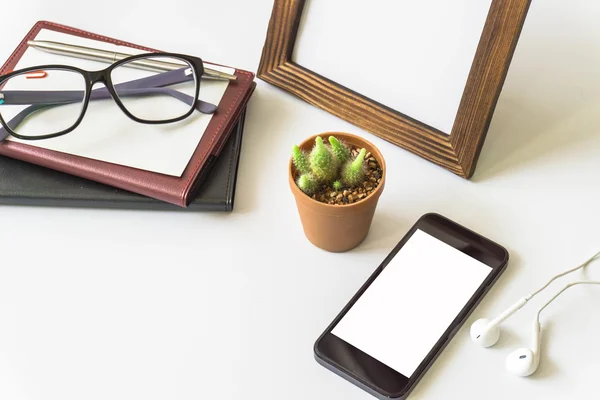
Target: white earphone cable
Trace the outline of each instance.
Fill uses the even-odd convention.
[[[529,300],[549,286],[553,281],[561,277],[585,267],[593,261],[600,258],[600,251],[593,256],[582,264],[574,268],[559,274],[555,276],[551,279],[542,287],[524,298],[528,301]],[[562,290],[566,290],[567,286]]]
[[[558,292],[547,302],[538,310],[537,316],[537,320],[539,323],[541,312],[551,303],[561,294],[569,288],[576,285],[583,285],[587,284],[594,285],[600,285],[600,281],[575,281],[577,282],[572,282],[568,284],[562,289]]]

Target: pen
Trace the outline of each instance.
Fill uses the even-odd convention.
[[[27,42],[29,46],[49,53],[69,56],[77,58],[112,63],[131,56],[131,54],[122,53],[69,44],[50,41],[43,41],[31,40]],[[174,63],[155,60],[137,60],[127,64],[140,69],[155,71],[171,71],[185,67],[185,65]],[[234,81],[238,78],[234,75],[207,68],[203,68],[206,77],[224,80]]]

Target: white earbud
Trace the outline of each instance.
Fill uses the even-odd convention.
[[[485,318],[481,318],[474,322],[471,327],[470,332],[471,339],[477,344],[483,347],[489,347],[494,345],[498,341],[500,334],[500,330],[497,324],[491,325],[489,319]]]
[[[518,376],[528,376],[532,374],[537,370],[540,360],[540,338],[541,334],[540,323],[540,315],[544,309],[566,290],[571,287],[576,285],[585,284],[600,285],[600,281],[576,281],[568,284],[558,292],[538,310],[537,316],[532,327],[532,347],[518,349],[509,354],[505,364],[508,371]],[[593,261],[600,258],[600,251],[582,264],[577,267],[559,274],[555,276],[539,289],[520,300],[493,320],[489,320],[484,318],[476,321],[471,326],[470,333],[471,339],[477,344],[483,347],[489,347],[493,345],[498,341],[500,334],[499,324],[520,309],[530,300],[550,285],[554,280],[585,267]]]
[[[525,305],[529,299],[523,298],[516,303],[497,317],[491,321],[485,318],[480,319],[474,322],[471,327],[470,332],[471,339],[477,344],[483,347],[489,347],[494,345],[498,341],[500,334],[499,324],[505,320]]]
[[[534,292],[521,299],[516,303],[497,317],[491,321],[484,318],[478,320],[473,323],[470,330],[470,335],[473,342],[483,347],[489,347],[494,345],[498,341],[500,334],[499,324],[509,317],[525,305],[530,300],[550,285],[554,280],[583,268],[595,260],[600,258],[600,251],[580,265],[574,268],[559,274],[550,279],[546,284]],[[557,297],[562,291],[548,303],[544,307]]]
[[[518,349],[509,354],[505,364],[508,371],[518,376],[524,377],[533,374],[538,368],[540,357],[540,340],[541,330],[539,321],[535,320],[532,326],[532,345],[531,349],[525,348]]]
[[[540,338],[541,334],[540,323],[540,316],[543,310],[565,291],[570,288],[577,285],[600,285],[600,281],[576,281],[566,285],[551,298],[539,309],[535,320],[532,326],[532,348],[530,349],[524,348],[513,351],[506,359],[506,368],[511,372],[519,376],[528,376],[534,373],[538,367],[540,359]]]

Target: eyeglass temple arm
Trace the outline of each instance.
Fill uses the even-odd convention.
[[[13,129],[23,122],[29,115],[41,109],[81,101],[81,91],[0,91],[0,93],[5,95],[5,102],[7,94],[11,99],[10,104],[32,104],[20,112],[6,124]],[[120,95],[137,95],[137,96],[160,93],[170,95],[182,101],[191,106],[194,101],[193,97],[172,89],[163,88],[161,87],[185,82],[193,79],[193,75],[185,75],[184,68],[122,83],[114,86]],[[210,115],[216,111],[217,106],[198,99],[196,110]],[[107,88],[94,89],[90,95],[90,100],[110,98],[110,94]],[[0,142],[6,139],[9,135],[6,129],[0,125]],[[39,97],[50,99],[43,100]]]
[[[190,68],[183,68],[178,70],[170,71],[114,85],[115,89],[120,97],[122,95],[121,90],[157,88],[187,82],[194,79],[194,75],[184,72]],[[207,114],[213,114],[217,109],[216,105],[198,99],[196,109],[201,112]],[[170,88],[170,93],[164,93],[176,98],[191,106],[195,98]],[[103,92],[108,94],[108,90],[102,87]]]
[[[36,104],[30,106],[26,108],[13,117],[7,124],[13,130],[21,124],[28,116],[37,111],[46,108],[51,108],[62,105],[74,103],[81,101],[81,93],[74,95],[76,100],[70,100],[64,99],[59,102]],[[148,89],[126,89],[119,93],[122,96],[145,96],[151,94],[155,94],[162,93],[167,94],[182,101],[191,106],[193,103],[193,98],[183,93],[171,89],[163,88],[152,88]],[[215,111],[209,112],[205,110],[211,111],[211,107],[217,108],[208,102],[203,104],[198,104],[197,108],[202,108],[201,113],[211,114]],[[106,93],[97,93],[95,97],[90,96],[90,100],[94,100],[106,98],[110,98],[110,95],[106,89],[98,89],[101,90],[106,90]],[[9,135],[7,130],[2,126],[0,126],[0,142],[6,139]]]
[[[50,108],[62,105],[75,103],[81,101],[81,92],[66,92],[64,98],[59,102],[53,101],[52,103],[46,102],[29,106],[20,112],[6,123],[13,130],[22,123],[28,116],[37,111],[46,108]],[[147,88],[145,89],[121,89],[119,96],[143,96],[155,94],[167,94],[191,106],[194,98],[185,94],[171,89],[163,88]],[[110,93],[104,88],[98,90],[105,90],[107,93],[92,93],[89,100],[94,100],[110,98]],[[8,133],[4,127],[0,127],[0,142],[7,138]],[[209,103],[204,103],[202,113],[210,114],[214,112],[204,112],[214,106]],[[73,100],[69,100],[66,95],[70,95]]]
[[[16,105],[27,105],[43,107],[64,105],[81,102],[83,92],[79,91],[6,91],[0,93],[4,95],[5,104]],[[138,89],[120,88],[118,93],[119,97],[127,97],[134,96],[139,97],[149,95],[161,94],[170,96],[192,106],[194,102],[194,98],[184,93],[168,88],[142,88]],[[105,88],[92,90],[89,100],[96,100],[107,99],[111,97],[109,91]],[[196,108],[201,112],[207,114],[212,114],[216,110],[216,106],[199,100],[199,103]]]
[[[173,89],[163,87],[188,81],[194,79],[193,75],[186,76],[183,69],[163,73],[115,85],[115,89],[119,96],[139,96],[157,94],[161,94],[168,95],[186,103],[191,106],[195,99],[191,96]],[[4,103],[12,105],[24,105],[29,104],[33,106],[38,105],[48,106],[53,105],[70,104],[82,100],[82,91],[0,91],[3,96]],[[198,100],[196,108],[199,111],[206,114],[211,114],[215,112],[218,107],[213,104]],[[100,88],[92,91],[90,95],[90,100],[96,100],[110,98],[110,94],[107,88]],[[32,112],[40,108],[36,108]]]

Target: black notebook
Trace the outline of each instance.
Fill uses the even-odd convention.
[[[205,168],[203,174],[199,179],[194,200],[185,208],[74,176],[6,157],[0,156],[0,205],[56,206],[96,208],[139,209],[172,210],[177,211],[229,211],[233,209],[238,168],[245,117],[245,109],[219,156],[208,161],[209,167]]]

